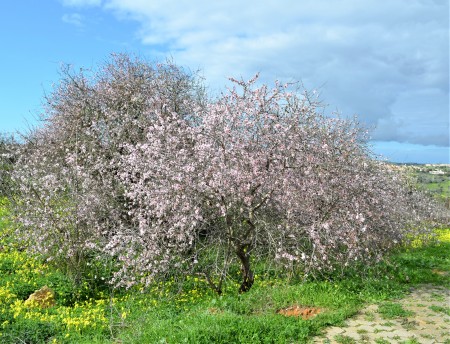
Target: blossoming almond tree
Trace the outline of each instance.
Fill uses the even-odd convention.
[[[355,261],[369,262],[380,258],[386,250],[408,238],[408,231],[427,219],[430,213],[430,204],[426,199],[413,203],[398,174],[373,159],[366,143],[366,134],[355,121],[322,116],[319,102],[307,92],[302,94],[286,85],[256,87],[257,77],[247,82],[234,80],[235,87],[214,101],[207,101],[196,78],[171,63],[151,65],[124,55],[117,55],[95,74],[64,72],[64,78],[47,100],[47,107],[42,127],[27,136],[12,172],[12,181],[18,186],[14,201],[19,236],[30,243],[30,248],[67,264],[77,281],[83,278],[83,264],[96,256],[112,258],[116,271],[110,282],[117,286],[148,285],[167,273],[201,274],[219,295],[230,269],[237,264],[243,272],[239,292],[249,291],[253,284],[252,257],[291,267],[300,266],[305,274],[316,274],[344,267]]]
[[[159,273],[176,268],[203,274],[213,289],[220,293],[228,270],[235,259],[240,263],[242,274],[240,293],[249,290],[255,280],[251,265],[251,254],[284,263],[301,262],[307,272],[335,269],[356,260],[367,261],[379,258],[384,251],[401,241],[407,224],[421,219],[410,216],[404,193],[396,175],[387,173],[380,163],[373,161],[366,146],[365,132],[353,121],[325,117],[319,114],[320,105],[307,94],[300,96],[277,84],[271,91],[267,86],[255,87],[256,78],[247,82],[234,80],[236,87],[205,108],[193,108],[188,122],[168,107],[158,114],[158,118],[147,130],[147,141],[134,146],[130,144],[121,174],[127,197],[134,203],[129,215],[135,219],[137,226],[119,234],[108,244],[124,263],[117,279],[132,284],[139,275],[148,283]]]

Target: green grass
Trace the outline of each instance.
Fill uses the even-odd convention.
[[[401,317],[405,317],[412,316],[414,313],[410,311],[405,310],[402,306],[401,304],[390,302],[385,302],[380,305],[378,311],[381,315],[383,319],[392,319]]]
[[[357,341],[354,339],[348,336],[342,335],[336,335],[334,338],[337,343],[342,344],[357,344]]]
[[[442,313],[447,315],[450,316],[450,307],[445,307],[432,305],[432,306],[428,307],[433,311],[438,313]]]
[[[420,343],[416,338],[413,338],[409,339],[405,341],[400,342],[400,344],[420,344]]]
[[[445,200],[450,198],[450,180],[445,180],[447,181],[435,182],[430,182],[426,184],[424,184],[425,189],[427,190],[440,199]]]
[[[449,280],[448,274],[439,274],[432,271],[450,272],[450,229],[440,233],[445,240],[437,245],[403,250],[375,267],[352,271],[344,278],[331,277],[327,280],[298,283],[266,275],[261,271],[256,271],[257,277],[254,287],[248,292],[240,295],[236,293],[236,288],[230,288],[220,297],[211,292],[204,281],[195,277],[185,280],[181,287],[172,280],[157,284],[144,293],[138,290],[118,291],[103,289],[93,293],[88,286],[74,286],[64,273],[15,247],[10,235],[0,240],[0,343],[6,343],[177,343],[305,343],[313,336],[318,335],[323,328],[330,325],[342,325],[345,319],[355,314],[368,303],[379,302],[382,314],[388,318],[407,315],[401,306],[390,301],[405,294],[412,285],[426,283],[448,286]],[[45,285],[53,289],[56,294],[56,306],[46,309],[26,306],[25,300],[31,293]],[[279,315],[276,311],[292,305],[301,305],[320,308],[321,313],[309,320]],[[9,226],[2,218],[6,211],[0,206],[0,233],[8,233]],[[349,338],[339,338],[340,342],[347,343]]]
[[[385,339],[381,338],[377,338],[376,340],[375,338],[375,343],[378,344],[390,344],[390,342]]]

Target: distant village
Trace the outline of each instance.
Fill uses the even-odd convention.
[[[449,173],[448,169],[450,168],[450,164],[426,164],[425,166],[428,168],[432,168],[432,170],[427,172],[430,174],[437,175],[444,175]],[[448,171],[446,171],[442,170],[445,169]],[[440,169],[441,166],[443,169]]]

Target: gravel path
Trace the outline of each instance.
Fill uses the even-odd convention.
[[[441,343],[450,344],[450,289],[431,285],[423,285],[413,289],[410,295],[402,299],[370,306],[364,309],[356,316],[348,320],[345,327],[328,327],[323,335],[314,339],[313,343],[339,343],[343,344],[364,343],[371,343],[386,344],[390,343],[421,344],[428,344]]]

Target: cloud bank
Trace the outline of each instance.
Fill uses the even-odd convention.
[[[449,3],[445,0],[392,0],[388,1],[364,0],[321,1],[317,0],[287,1],[262,0],[256,1],[198,1],[92,0],[64,0],[64,4],[71,7],[98,6],[114,15],[119,21],[133,21],[140,24],[136,35],[149,55],[159,58],[172,55],[176,62],[194,69],[200,68],[213,91],[221,89],[229,76],[249,78],[259,71],[264,82],[301,80],[307,88],[319,88],[324,99],[330,106],[330,110],[336,109],[345,115],[358,115],[362,122],[375,127],[372,140],[401,142],[424,145],[449,146]]]

